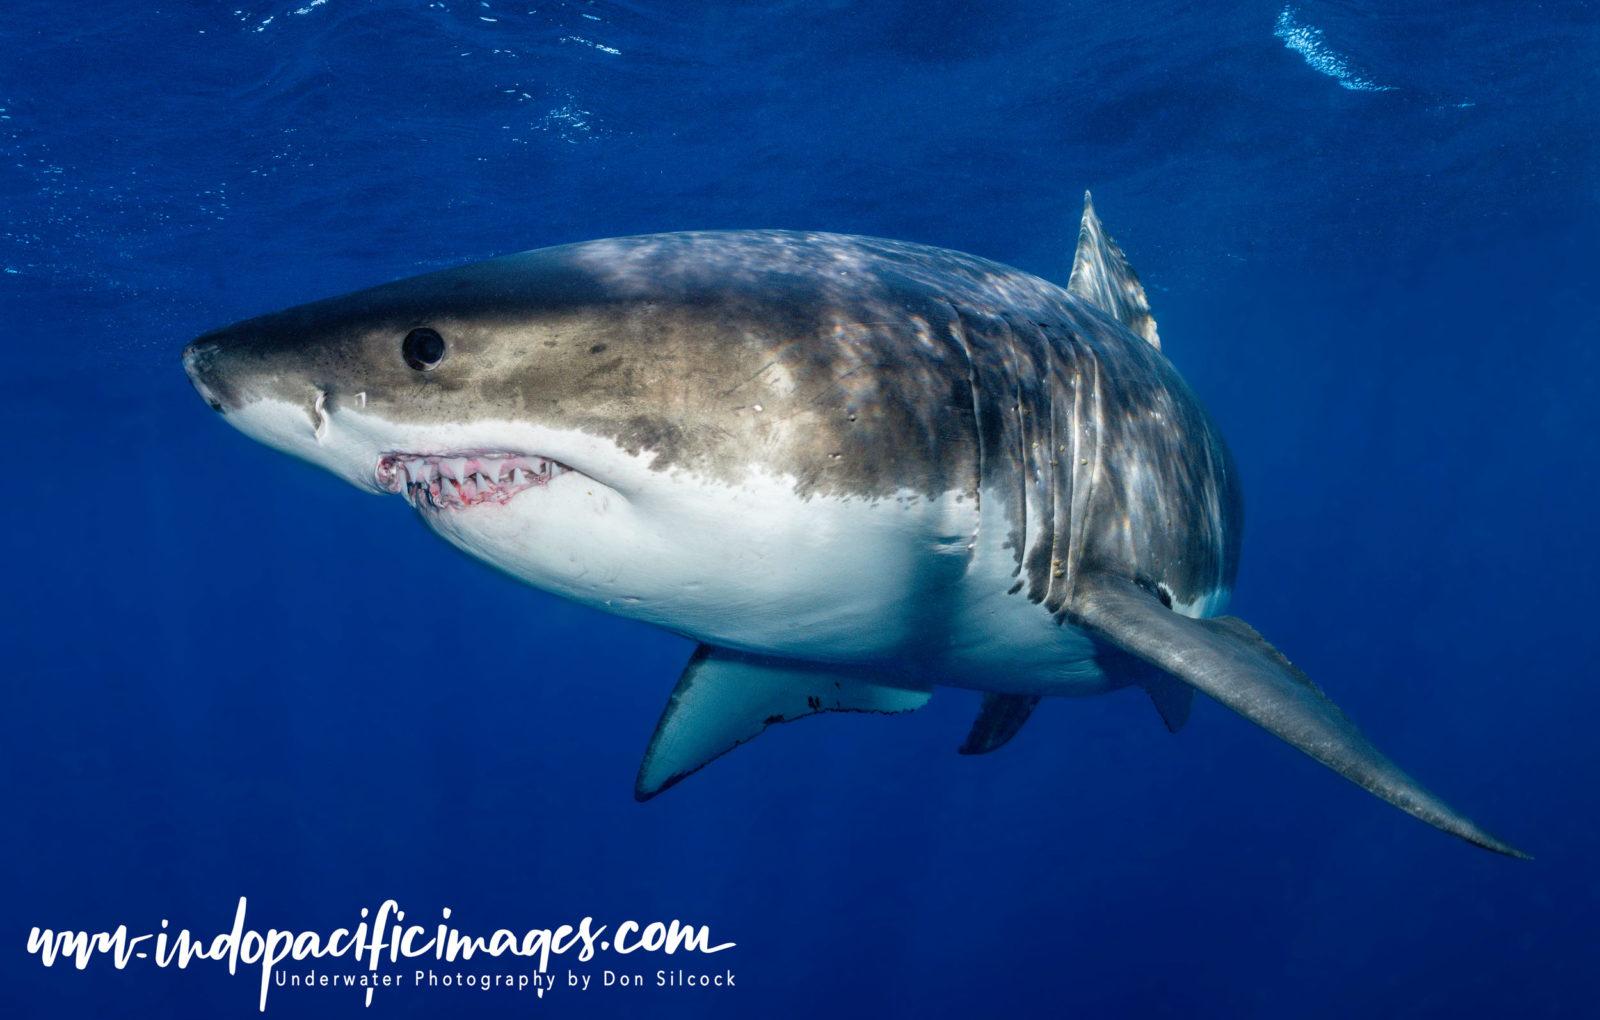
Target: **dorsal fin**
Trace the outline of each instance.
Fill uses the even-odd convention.
[[[1159,350],[1161,346],[1156,325],[1142,284],[1115,241],[1105,233],[1093,207],[1091,195],[1086,190],[1084,208],[1073,266],[1067,289],[1073,294],[1110,315]]]

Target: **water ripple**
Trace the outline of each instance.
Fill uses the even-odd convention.
[[[1377,83],[1361,76],[1353,70],[1346,58],[1326,45],[1323,31],[1300,21],[1292,7],[1286,6],[1277,17],[1274,35],[1284,42],[1285,47],[1300,54],[1308,65],[1317,71],[1336,79],[1342,87],[1353,91],[1376,92],[1394,91],[1394,87]]]

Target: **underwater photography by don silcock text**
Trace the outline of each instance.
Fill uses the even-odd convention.
[[[7,330],[0,410],[9,439],[4,564],[0,1014],[19,1017],[1303,1018],[1592,1016],[1600,937],[1596,745],[1600,470],[1600,6],[1588,1],[1121,3],[258,0],[233,5],[14,1],[0,20],[0,307]]]

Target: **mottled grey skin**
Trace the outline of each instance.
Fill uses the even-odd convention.
[[[483,407],[612,439],[630,452],[654,451],[656,469],[683,468],[731,481],[754,462],[794,475],[803,494],[887,496],[909,488],[933,497],[948,491],[1005,501],[1020,587],[1054,613],[1062,612],[1079,569],[1114,570],[1178,603],[1194,603],[1232,585],[1239,550],[1240,500],[1234,469],[1218,432],[1169,362],[1146,341],[1056,284],[974,256],[914,244],[827,234],[754,231],[671,234],[606,240],[539,250],[418,277],[246,321],[201,338],[199,376],[223,409],[300,378],[308,412],[319,390],[335,403],[361,387],[369,411],[448,423]],[[415,373],[397,355],[397,338],[423,324],[443,333],[452,352],[435,372]],[[755,384],[777,371],[794,381],[787,397]]]

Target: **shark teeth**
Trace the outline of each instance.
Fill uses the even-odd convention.
[[[455,510],[487,504],[504,504],[520,492],[547,484],[556,477],[572,469],[549,458],[505,453],[446,454],[428,456],[394,453],[381,457],[374,472],[378,485],[387,491],[403,494],[414,507],[441,510]]]

